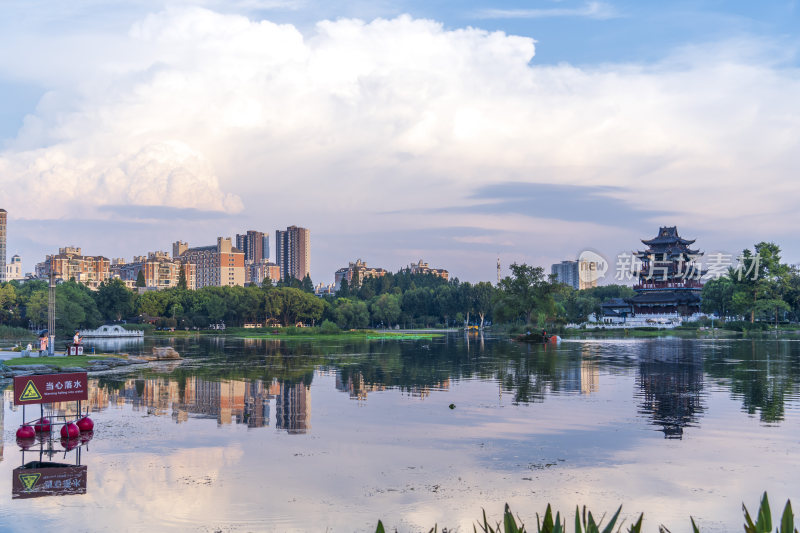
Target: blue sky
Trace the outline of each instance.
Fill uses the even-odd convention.
[[[270,232],[294,223],[312,229],[312,278],[329,283],[336,268],[358,258],[392,271],[420,257],[467,280],[493,279],[495,259],[547,265],[591,248],[612,257],[655,233],[659,225],[676,225],[703,249],[736,252],[761,240],[777,240],[791,262],[800,262],[800,244],[795,236],[800,118],[798,56],[800,19],[798,2],[599,2],[542,0],[526,2],[324,2],[281,0],[178,2],[60,2],[8,0],[0,6],[0,204],[10,211],[9,252],[22,254],[25,271],[61,245],[79,245],[88,253],[130,258],[181,239],[199,246],[250,228]]]

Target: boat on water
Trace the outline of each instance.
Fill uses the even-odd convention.
[[[128,330],[119,325],[103,325],[96,329],[92,330],[80,330],[80,336],[88,339],[95,338],[142,338],[144,334],[144,330]]]
[[[557,344],[561,342],[561,338],[557,335],[544,335],[540,333],[525,333],[527,334],[522,334],[515,337],[515,341],[537,344]]]

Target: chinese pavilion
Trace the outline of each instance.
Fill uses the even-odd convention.
[[[690,315],[700,312],[701,291],[703,286],[702,277],[704,273],[697,260],[702,256],[702,252],[689,248],[696,241],[680,238],[676,227],[661,227],[657,236],[653,239],[640,241],[648,248],[634,254],[641,264],[637,285],[633,286],[637,294],[629,300],[635,314],[656,314],[677,313],[681,315]]]

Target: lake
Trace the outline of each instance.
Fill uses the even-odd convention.
[[[485,507],[488,517],[500,520],[505,502],[531,528],[549,501],[572,522],[575,505],[587,505],[594,514],[612,513],[620,503],[627,523],[644,511],[646,532],[663,523],[674,533],[690,530],[690,514],[704,531],[742,531],[742,501],[753,512],[763,491],[768,490],[775,517],[788,497],[800,509],[800,342],[793,340],[689,340],[676,338],[568,340],[557,346],[518,345],[505,339],[451,334],[429,340],[273,340],[212,336],[145,339],[144,344],[125,346],[125,352],[149,351],[153,344],[175,346],[185,361],[90,377],[90,404],[96,427],[92,441],[78,450],[55,453],[52,461],[84,465],[84,493],[12,499],[12,471],[24,462],[40,459],[37,450],[20,451],[14,436],[23,416],[8,389],[2,401],[0,460],[0,530],[119,529],[138,531],[374,531],[378,519],[400,531],[426,531],[434,525],[469,532]]]

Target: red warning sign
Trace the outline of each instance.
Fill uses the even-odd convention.
[[[14,381],[14,400],[16,405],[22,405],[84,400],[88,400],[88,392],[87,373],[82,372],[78,373],[66,373],[24,376],[15,376]]]

